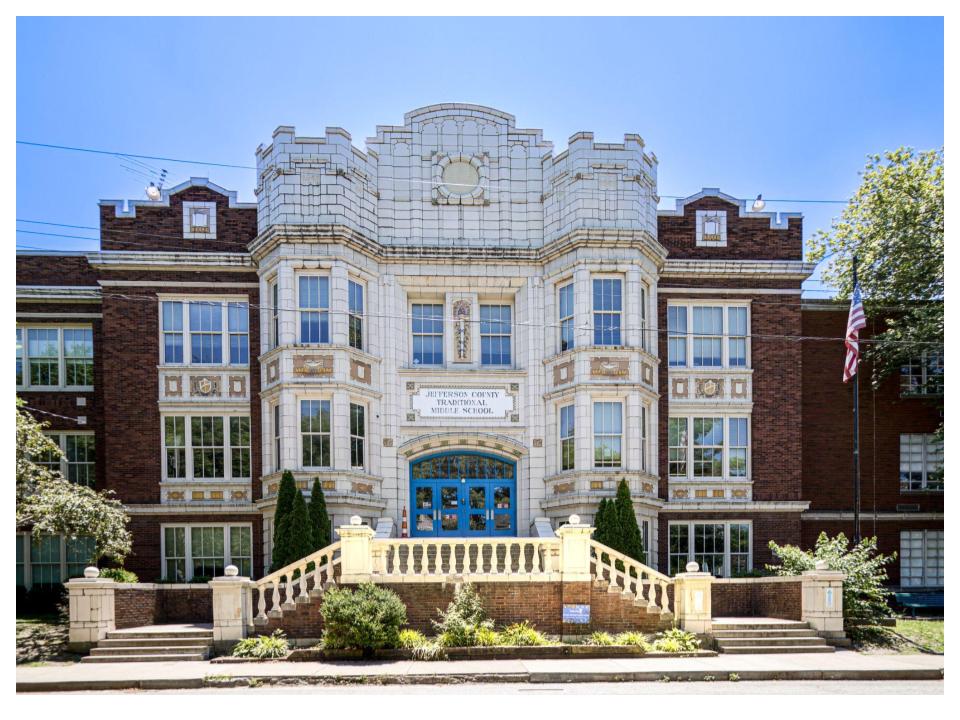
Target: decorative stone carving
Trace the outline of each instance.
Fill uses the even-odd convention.
[[[167,397],[182,397],[182,378],[178,375],[166,375],[164,378],[164,395]]]
[[[350,376],[353,380],[367,384],[371,384],[371,365],[352,358],[350,364]]]
[[[745,499],[747,496],[747,490],[742,488],[737,488],[732,491],[732,496],[736,499]]]
[[[554,494],[563,494],[575,491],[575,483],[571,481],[571,482],[558,483],[554,485]]]
[[[711,494],[713,498],[724,498],[725,496],[725,491],[722,489],[713,489]]]
[[[406,389],[408,392],[412,392],[416,390],[416,383],[409,380],[406,384]]]
[[[392,447],[394,446],[394,442],[393,438],[385,437],[382,439],[382,443],[383,447]]]
[[[295,375],[302,376],[328,376],[333,374],[334,368],[334,359],[332,355],[294,355],[293,362],[293,371]]]
[[[519,392],[520,387],[518,383],[511,383],[509,387],[511,393],[512,392]]]
[[[590,359],[591,376],[624,377],[629,375],[629,361],[624,358],[596,357]]]
[[[671,394],[674,399],[686,399],[689,394],[689,384],[687,378],[672,378],[672,387]]]
[[[676,499],[686,499],[690,492],[686,489],[675,489],[673,492],[673,497]]]
[[[222,490],[211,490],[209,496],[211,500],[215,500],[222,501],[224,496]]]
[[[278,483],[270,483],[268,486],[268,494],[270,495],[274,495],[277,493],[278,489]]]
[[[703,499],[707,497],[707,490],[705,489],[696,489],[695,492],[695,498],[699,499]]]
[[[276,382],[279,378],[279,360],[275,358],[267,363],[267,382],[269,383]]]
[[[489,178],[483,154],[474,156],[461,154],[453,155],[437,154],[434,158],[433,176],[434,184],[432,193],[434,204],[451,204],[472,205],[485,204],[484,189]]]
[[[190,376],[190,396],[209,397],[219,397],[221,394],[221,380],[219,376],[207,375],[201,376]]]
[[[510,421],[513,422],[518,422],[520,421],[520,417],[518,413],[512,413],[510,417]]]
[[[454,301],[453,308],[455,355],[455,362],[471,362],[471,338],[469,325],[472,303],[468,298]]]
[[[553,367],[553,383],[555,386],[565,384],[571,382],[574,378],[574,364],[572,360],[558,364]]]
[[[321,485],[322,489],[326,491],[328,490],[332,491],[336,490],[336,480],[322,480]]]
[[[167,497],[168,501],[182,501],[185,499],[185,495],[183,491],[167,491]]]
[[[696,379],[696,397],[709,399],[722,398],[724,395],[724,381],[720,379],[709,378],[699,379]]]
[[[732,398],[747,398],[747,384],[746,380],[740,379],[731,379],[731,391],[730,393]]]
[[[649,385],[653,385],[653,367],[648,363],[641,363],[641,376],[642,382]]]
[[[653,484],[649,482],[643,482],[642,485],[642,489],[644,493],[652,493],[653,491]]]
[[[590,490],[600,490],[604,489],[605,484],[603,480],[590,480]]]
[[[241,375],[229,377],[229,396],[242,398],[246,396],[246,377]]]
[[[532,441],[532,446],[535,448],[542,448],[543,446],[543,439],[541,438],[534,438]]]
[[[246,491],[242,490],[234,490],[231,495],[231,499],[235,501],[245,501],[247,497]]]
[[[203,491],[192,491],[191,498],[194,501],[202,501],[206,498]]]
[[[351,486],[352,492],[360,494],[373,494],[373,486],[371,483],[357,482],[352,482]]]
[[[406,418],[407,422],[414,422],[416,419],[416,413],[414,412],[410,412],[406,413]]]

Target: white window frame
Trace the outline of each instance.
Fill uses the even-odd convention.
[[[626,407],[625,399],[618,397],[608,397],[599,396],[592,397],[590,406],[591,416],[591,468],[596,471],[613,471],[617,472],[625,470],[627,466],[627,458],[626,425],[625,421]],[[620,454],[619,465],[597,465],[596,454],[596,441],[598,434],[596,424],[596,404],[620,404]],[[599,433],[604,437],[617,437],[616,433]]]
[[[347,342],[348,346],[360,351],[365,351],[367,346],[367,324],[365,321],[365,317],[367,305],[367,290],[366,283],[358,279],[352,277],[348,279],[348,305]],[[360,330],[359,347],[352,344],[350,335],[351,331],[350,326],[351,322],[354,318],[358,319],[360,324]],[[361,308],[359,313],[355,312],[352,306],[351,293],[351,286],[355,286],[359,287]]]
[[[76,323],[60,323],[54,324],[26,323],[16,325],[16,330],[21,331],[21,356],[23,372],[22,383],[16,386],[19,391],[38,390],[51,391],[90,392],[94,390],[94,385],[66,385],[66,362],[63,330],[88,330],[91,334],[91,343],[94,344],[92,324]],[[57,334],[58,355],[56,359],[58,364],[58,383],[54,385],[31,385],[30,378],[29,334],[31,329],[55,330]],[[95,344],[90,359],[95,364],[96,350]]]
[[[32,533],[27,532],[17,532],[16,534],[22,555],[23,563],[16,563],[22,567],[24,584],[19,586],[28,590],[33,587],[33,562],[31,556]],[[68,562],[67,551],[67,539],[66,535],[48,534],[59,538],[59,570],[58,583],[62,583],[69,579],[68,565],[75,564]],[[82,577],[82,569],[81,571],[73,577]],[[84,561],[84,566],[88,565],[89,561]]]
[[[626,288],[626,282],[623,274],[598,273],[591,275],[590,280],[591,334],[591,345],[595,347],[613,348],[626,347],[625,309],[627,305]],[[620,290],[621,306],[619,311],[611,310],[598,310],[594,304],[595,297],[594,288],[594,281],[614,280],[620,282]],[[619,315],[619,343],[603,344],[596,344],[597,320],[598,315]]]
[[[903,458],[904,442],[905,438],[920,438],[921,450],[922,480],[920,488],[905,487],[901,477],[900,481],[900,493],[916,493],[920,492],[943,493],[944,487],[929,487],[929,475],[936,469],[935,458],[931,457],[931,445],[935,443],[935,433],[901,433],[899,437],[899,461],[900,472],[903,472],[904,456]],[[939,441],[940,471],[944,470],[944,443]]]
[[[557,405],[557,426],[558,468],[559,472],[570,472],[576,470],[577,466],[576,429],[577,424],[576,409],[576,404],[572,402]],[[568,409],[571,411],[573,416],[573,421],[572,434],[568,436],[563,436],[563,412]],[[573,462],[572,467],[564,468],[564,441],[570,441],[573,445]]]
[[[216,202],[208,201],[184,201],[182,205],[183,209],[183,239],[216,239],[217,233]],[[194,224],[194,216],[198,214],[205,214],[207,218],[207,225],[205,230],[201,225]]]
[[[97,451],[97,445],[94,431],[49,431],[44,434],[51,439],[55,443],[62,453],[59,459],[60,466],[59,470],[64,480],[69,480],[69,466],[80,464],[92,466],[90,475],[92,483],[86,487],[96,488],[96,459],[91,463],[86,462],[82,463],[70,463],[67,458],[67,436],[82,436],[94,439],[94,450],[95,456]]]
[[[252,444],[253,440],[252,421],[250,413],[217,411],[211,408],[208,412],[200,409],[190,412],[162,412],[160,418],[161,472],[162,482],[181,483],[201,483],[218,484],[234,482],[249,482],[253,478],[234,476],[232,465],[232,448],[230,434],[230,417],[246,417],[251,424],[251,445],[247,446],[250,452],[251,476],[253,455]],[[222,419],[223,428],[224,476],[220,478],[201,478],[195,476],[193,454],[192,417],[214,417]],[[185,455],[186,478],[168,478],[166,455],[166,421],[168,417],[184,417]]]
[[[158,323],[159,365],[166,367],[229,368],[249,368],[253,349],[250,338],[250,298],[243,295],[230,296],[226,295],[172,295],[160,294],[158,298]],[[192,363],[192,348],[189,304],[196,302],[203,302],[220,306],[221,318],[221,363]],[[163,306],[165,302],[181,302],[182,322],[182,329],[171,333],[180,332],[184,360],[180,363],[166,362],[164,337],[166,333],[163,328]],[[247,363],[230,363],[230,337],[240,333],[231,333],[229,327],[229,305],[240,303],[247,305]]]
[[[279,288],[279,277],[275,276],[267,281],[267,312],[268,316],[267,329],[267,347],[271,350],[279,347],[280,327]]]
[[[576,290],[575,283],[573,278],[568,278],[557,283],[556,297],[558,325],[557,348],[557,353],[562,353],[576,348]],[[570,288],[571,302],[570,314],[566,315],[562,315],[562,303],[561,299],[563,291]],[[564,349],[563,342],[563,331],[564,323],[569,321],[571,329],[571,334],[569,346]]]
[[[195,527],[210,528],[221,528],[223,532],[224,562],[224,567],[234,563],[231,553],[231,548],[229,528],[237,527],[250,529],[250,556],[251,572],[253,571],[255,555],[253,526],[252,522],[197,522],[195,523],[161,523],[159,537],[161,554],[160,563],[160,577],[167,581],[166,566],[166,556],[165,533],[167,528],[184,528],[184,546],[185,578],[184,582],[188,583],[193,580],[193,563],[191,529]]]
[[[447,361],[448,348],[446,346],[446,329],[445,304],[442,299],[435,299],[425,298],[409,302],[408,313],[410,321],[408,328],[410,343],[410,362],[413,367],[425,367],[438,368],[443,367]],[[441,326],[440,338],[441,358],[441,363],[421,363],[416,361],[414,340],[417,336],[430,337],[436,337],[438,333],[414,333],[413,327],[414,317],[414,306],[439,306],[441,310],[440,322]],[[430,320],[435,321],[436,317]]]
[[[744,371],[752,368],[752,310],[750,301],[732,301],[726,300],[708,301],[671,301],[667,305],[667,318],[671,308],[685,308],[686,322],[685,364],[681,365],[670,364],[668,339],[668,370],[688,369],[695,369],[699,371],[706,371],[727,369]],[[707,308],[722,308],[721,364],[717,366],[703,366],[695,365],[693,351],[694,342],[693,321],[693,311],[694,307]],[[730,335],[730,326],[728,309],[732,307],[745,307],[747,316],[746,352],[746,364],[731,366],[729,348],[731,337],[737,338],[744,337],[740,335]],[[681,335],[670,335],[668,321],[668,337],[677,338]],[[697,337],[716,337],[714,336],[700,335]]]
[[[331,274],[324,272],[305,272],[295,274],[296,304],[297,313],[296,338],[297,345],[313,347],[330,345],[333,341],[333,284]],[[309,279],[327,280],[327,307],[319,306],[315,308],[301,306],[301,281]],[[320,321],[325,313],[327,322],[327,340],[307,341],[302,337],[303,319],[304,314],[318,316],[318,336],[322,327]],[[318,303],[320,302],[318,285]]]
[[[920,530],[900,530],[900,587],[905,588],[944,588],[944,557],[945,553],[944,538],[944,531],[939,529],[924,529]],[[904,542],[909,535],[920,535],[920,580],[919,584],[911,582],[905,583],[906,568],[904,561],[911,558],[910,548],[905,547]],[[928,571],[927,562],[931,559],[935,560],[939,559],[939,578],[932,578]],[[932,555],[928,555],[929,550],[934,551]]]
[[[512,303],[491,300],[489,301],[479,301],[478,306],[477,330],[480,341],[480,362],[482,367],[497,368],[509,368],[514,366],[515,356],[514,326],[515,316],[515,309]],[[486,307],[509,308],[510,320],[507,333],[482,333],[482,309]],[[483,363],[483,337],[507,338],[509,347],[509,363]],[[502,319],[491,322],[502,323]]]
[[[910,364],[901,366],[900,375],[900,393],[902,397],[923,397],[938,396],[943,394],[944,374],[943,353],[939,351],[925,351],[917,358],[911,358]],[[938,357],[941,371],[933,376],[939,375],[941,387],[939,391],[928,389],[928,384],[931,380],[928,363],[930,357]],[[919,378],[919,390],[913,390],[912,378]],[[917,375],[909,371],[918,364],[921,374]],[[906,388],[904,381],[907,380]]]
[[[279,401],[270,405],[270,420],[272,432],[272,442],[271,453],[273,456],[273,467],[275,472],[282,472],[282,409]]]
[[[700,411],[674,412],[668,418],[668,465],[667,470],[669,479],[673,481],[710,482],[730,481],[735,482],[747,482],[752,480],[752,452],[753,442],[752,417],[750,413],[698,410]],[[723,472],[721,476],[711,477],[698,477],[694,475],[694,418],[703,419],[723,418]],[[687,423],[687,443],[686,462],[687,474],[683,476],[670,475],[669,448],[674,447],[669,444],[669,424],[671,419],[685,419]],[[731,419],[745,419],[747,423],[746,470],[746,476],[731,476],[730,471],[730,433],[729,428]],[[733,447],[742,448],[742,444]]]
[[[672,521],[668,522],[666,542],[667,558],[666,572],[670,573],[672,555],[670,550],[671,528],[675,526],[687,526],[687,562],[693,561],[695,556],[695,525],[724,525],[724,562],[723,575],[718,577],[730,578],[731,555],[730,544],[731,538],[730,525],[747,525],[749,534],[747,560],[747,572],[751,571],[754,566],[753,562],[754,530],[752,520],[742,519],[721,519],[699,518],[694,520]]]
[[[369,417],[370,415],[368,403],[359,400],[350,399],[348,406],[348,429],[351,469],[363,471],[368,467],[369,430]],[[353,405],[362,409],[363,421],[363,435],[355,435],[353,431]],[[355,440],[359,440],[361,444],[361,465],[356,465],[353,461],[353,448]],[[333,435],[333,424],[332,407],[331,410],[331,436]],[[333,462],[332,454],[333,452],[333,439],[331,438],[331,462]]]
[[[313,471],[334,469],[336,461],[336,433],[334,413],[335,411],[334,400],[332,396],[308,395],[310,396],[299,396],[296,401],[297,417],[296,429],[298,448],[297,465],[299,469]],[[321,431],[305,433],[302,428],[302,402],[329,402],[330,427],[326,434]],[[304,434],[315,435],[329,435],[329,465],[304,465]]]

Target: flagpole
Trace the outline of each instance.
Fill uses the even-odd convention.
[[[860,512],[860,464],[859,441],[859,366],[854,376],[853,393],[853,470],[854,492],[854,520],[853,541],[854,545],[859,544],[861,537]],[[855,254],[852,259],[853,287],[856,288],[858,280],[857,273],[857,258]]]

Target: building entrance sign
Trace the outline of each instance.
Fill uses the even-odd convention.
[[[438,418],[499,419],[506,418],[514,409],[515,398],[503,388],[455,388],[421,387],[411,397],[412,409],[418,413],[421,418]]]
[[[490,455],[466,453],[447,453],[421,459],[411,465],[411,477],[412,537],[516,536],[516,463]]]

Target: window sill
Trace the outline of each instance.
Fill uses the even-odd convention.
[[[17,386],[16,392],[56,392],[89,393],[94,391],[94,386]]]

